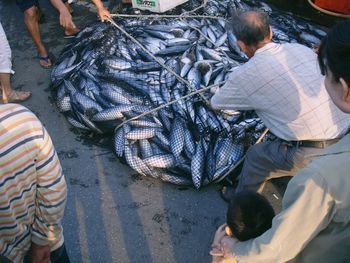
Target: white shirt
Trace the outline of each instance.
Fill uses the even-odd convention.
[[[11,51],[6,35],[4,31],[1,22],[0,25],[0,73],[9,73],[13,74],[14,72],[12,69],[11,55]]]
[[[340,137],[348,129],[350,122],[350,117],[338,109],[331,100],[324,86],[324,78],[319,71],[316,54],[310,49],[298,44],[282,44],[270,43],[256,51],[255,55],[246,63],[232,72],[224,86],[212,97],[211,102],[213,108],[231,110],[255,110],[266,126],[278,137],[287,141],[298,140],[326,140]]]

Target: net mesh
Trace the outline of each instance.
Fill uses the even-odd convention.
[[[209,102],[217,87],[223,84],[232,70],[247,61],[247,57],[239,50],[234,35],[226,30],[224,18],[229,16],[232,9],[241,9],[260,8],[270,13],[271,23],[276,28],[274,38],[275,42],[298,42],[313,46],[314,42],[300,39],[300,33],[305,26],[314,34],[309,33],[308,39],[318,39],[323,31],[303,21],[298,21],[289,14],[276,12],[261,1],[209,1],[200,8],[193,12],[202,3],[198,1],[189,1],[167,13],[176,17],[148,16],[148,11],[143,11],[136,17],[114,17],[110,24],[102,23],[95,23],[82,30],[70,44],[64,48],[58,62],[52,72],[52,85],[56,92],[56,99],[59,110],[67,115],[67,119],[74,127],[100,134],[112,134],[114,151],[118,157],[125,159],[128,165],[142,175],[150,176],[179,185],[193,186],[198,189],[225,176],[243,156],[247,148],[256,142],[266,128],[254,112],[219,112],[211,109]],[[122,10],[131,15],[135,10]],[[274,138],[270,133],[264,140]]]

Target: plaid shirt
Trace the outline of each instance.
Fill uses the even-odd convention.
[[[298,44],[281,44],[270,43],[256,51],[255,55],[246,63],[233,71],[225,84],[211,99],[212,106],[217,109],[236,110],[255,110],[258,115],[269,129],[273,133],[280,138],[288,141],[301,140],[324,140],[342,137],[350,125],[350,117],[338,109],[331,100],[324,86],[324,79],[320,73],[318,67],[316,54],[310,49]]]

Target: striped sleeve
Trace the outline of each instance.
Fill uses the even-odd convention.
[[[43,126],[43,135],[42,140],[38,140],[38,153],[35,159],[37,176],[37,188],[35,217],[32,229],[32,241],[39,245],[44,245],[49,244],[53,245],[59,241],[63,242],[63,236],[61,222],[64,213],[67,191],[65,179],[62,173],[62,169],[56,152],[54,148],[50,137]]]

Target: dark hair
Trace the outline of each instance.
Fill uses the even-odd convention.
[[[319,50],[318,59],[321,71],[324,76],[327,72],[327,70],[330,70],[336,82],[339,82],[339,79],[342,78],[350,85],[350,20],[347,20],[336,24],[322,41]]]
[[[249,191],[243,191],[236,194],[231,201],[227,213],[227,225],[231,230],[234,237],[241,241],[245,241],[259,236],[271,227],[273,218],[275,214],[273,209],[265,197],[255,192]]]
[[[254,10],[252,11],[247,11],[243,12],[237,11],[233,13],[232,17],[229,22],[228,29],[232,31],[238,40],[240,40],[245,44],[249,46],[251,45],[254,46],[258,44],[270,35],[269,18],[267,13],[263,11],[259,10]]]

